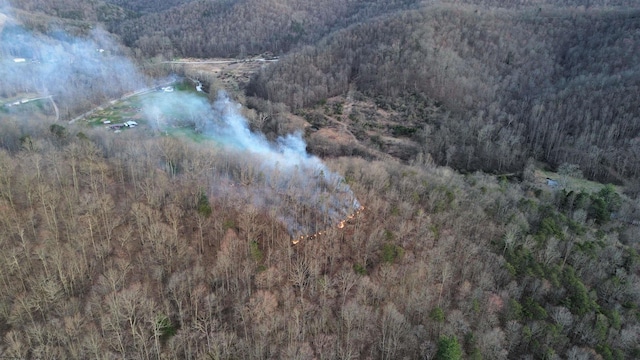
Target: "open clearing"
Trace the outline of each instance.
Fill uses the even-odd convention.
[[[604,184],[573,176],[564,175],[554,172],[537,169],[535,172],[536,183],[541,187],[561,189],[568,191],[592,193],[595,193],[607,186]],[[556,186],[550,186],[547,179],[557,182]],[[618,193],[622,193],[622,189],[618,186],[614,186],[614,187]]]
[[[121,130],[129,130],[130,128],[126,126],[118,126],[130,121],[134,121],[139,125],[149,124],[150,121],[155,121],[159,123],[170,123],[174,124],[183,122],[184,114],[178,111],[168,111],[157,114],[155,119],[149,119],[144,113],[144,103],[162,102],[166,98],[182,93],[192,93],[201,96],[205,96],[206,94],[195,92],[195,86],[188,80],[175,83],[171,86],[158,87],[151,90],[142,92],[138,94],[111,101],[109,105],[97,108],[86,114],[82,119],[87,125],[94,127],[102,127],[116,131]],[[198,136],[192,128],[171,126],[172,127],[161,128],[164,133],[180,134],[194,138],[194,140],[198,140]]]

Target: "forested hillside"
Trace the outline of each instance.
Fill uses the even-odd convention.
[[[185,56],[208,57],[214,56],[239,57],[268,51],[278,54],[284,53],[299,44],[312,43],[324,35],[353,23],[366,20],[374,16],[409,7],[418,2],[414,0],[375,1],[324,1],[319,4],[317,1],[274,1],[252,0],[228,1],[193,1],[170,10],[116,23],[111,26],[113,32],[119,34],[127,45],[141,49],[145,55]]]
[[[123,8],[134,12],[138,14],[152,13],[157,12],[161,12],[176,6],[183,5],[195,0],[140,0],[136,1],[122,0],[105,0],[105,2],[116,5]]]
[[[43,26],[50,26],[50,30],[61,30],[55,28],[70,21],[89,22],[103,21],[106,22],[124,18],[131,15],[121,8],[103,1],[52,0],[4,0],[0,2],[0,8],[7,5],[11,5],[15,14],[27,25],[36,23],[40,26],[39,30],[44,30]],[[44,15],[51,16],[55,18],[44,19],[38,18]]]
[[[543,190],[533,179],[513,184],[479,173],[465,176],[425,163],[369,162],[355,158],[332,159],[329,166],[344,176],[366,209],[342,228],[328,228],[323,235],[294,244],[278,218],[279,208],[264,209],[243,205],[232,194],[209,193],[221,181],[253,183],[262,181],[257,173],[252,181],[240,180],[252,171],[217,149],[182,138],[150,137],[134,132],[106,137],[104,131],[61,129],[32,123],[22,136],[22,150],[0,152],[1,267],[0,355],[21,358],[276,358],[431,358],[447,350],[473,358],[633,358],[638,356],[640,283],[638,278],[637,227],[626,227],[638,210],[609,186],[593,193]],[[222,177],[205,169],[222,169],[240,167]]]
[[[265,69],[254,82],[252,91],[259,96],[297,108],[313,105],[326,98],[346,93],[352,85],[374,99],[380,106],[401,109],[407,118],[415,118],[422,123],[422,133],[418,140],[437,161],[461,169],[509,172],[522,168],[527,158],[531,156],[557,166],[563,162],[579,164],[589,177],[606,181],[620,181],[637,178],[640,167],[638,152],[639,122],[638,117],[640,46],[638,11],[582,11],[566,10],[486,11],[473,7],[456,6],[409,11],[390,18],[351,27],[325,38],[318,44],[287,56],[276,65]],[[430,116],[423,111],[434,104],[447,115]]]
[[[640,164],[639,85],[640,11],[632,1],[511,1],[507,0],[421,1],[122,1],[22,0],[0,14],[0,358],[37,359],[630,359],[640,358],[640,208],[638,185]],[[257,73],[250,82],[235,82],[230,65],[265,51],[279,59],[253,59]],[[241,56],[221,64],[164,63],[174,56]],[[101,29],[108,28],[131,48],[125,49]],[[170,70],[180,73],[185,82],[165,77]],[[144,67],[144,76],[128,55]],[[231,96],[216,91],[227,86]]]

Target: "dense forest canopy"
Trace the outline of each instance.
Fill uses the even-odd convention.
[[[496,172],[521,171],[529,157],[544,161],[555,167],[563,163],[577,163],[587,176],[600,181],[633,184],[640,166],[638,131],[638,40],[639,10],[627,2],[541,2],[466,1],[427,3],[412,1],[376,2],[268,2],[247,1],[178,1],[174,3],[103,3],[121,8],[125,13],[104,23],[140,56],[197,56],[244,56],[266,52],[282,54],[292,51],[276,66],[270,67],[256,78],[249,92],[274,102],[283,102],[294,109],[311,106],[332,96],[346,94],[352,85],[381,104],[404,109],[404,116],[418,119],[406,125],[421,130],[414,135],[417,146],[441,163],[466,171],[482,170]],[[53,15],[74,2],[61,3],[40,9]],[[436,104],[439,116],[422,115],[419,110]],[[87,19],[94,19],[90,12],[102,6],[94,5],[81,8]],[[24,2],[23,9],[35,9],[37,3]]]
[[[0,357],[27,359],[197,358],[342,359],[640,359],[640,204],[638,200],[640,157],[639,86],[640,10],[635,1],[517,1],[495,0],[416,1],[258,1],[133,1],[15,0],[11,10],[0,0],[0,254]],[[165,63],[175,57],[233,57],[259,64],[250,80],[217,63],[215,72],[187,63]],[[216,95],[225,87],[231,98]],[[271,62],[261,52],[279,56]]]
[[[138,14],[161,12],[177,6],[189,3],[195,0],[140,0],[136,1],[126,0],[107,0],[104,2],[115,5],[134,12]]]
[[[437,161],[461,169],[505,172],[521,169],[529,156],[557,165],[565,162],[579,164],[590,178],[619,182],[637,177],[640,166],[637,149],[640,123],[638,117],[640,46],[638,11],[597,11],[589,12],[570,10],[538,11],[481,11],[476,8],[456,6],[404,12],[394,17],[354,26],[331,35],[316,45],[291,54],[276,65],[262,71],[251,86],[255,94],[297,108],[314,105],[323,99],[345,93],[355,84],[360,91],[391,105],[408,108],[407,115],[427,106],[424,100],[413,100],[416,96],[437,102],[447,114],[447,118],[422,116],[423,146]]]
[[[464,176],[425,162],[407,166],[393,161],[371,162],[356,158],[334,159],[328,165],[344,176],[367,209],[342,229],[330,228],[324,235],[291,246],[291,238],[274,213],[243,205],[232,194],[206,194],[201,190],[225,180],[205,169],[224,169],[230,158],[211,148],[180,139],[151,137],[132,132],[106,137],[103,130],[48,129],[42,122],[22,130],[23,150],[0,152],[0,186],[2,266],[0,329],[3,340],[1,355],[24,358],[73,358],[129,356],[140,358],[248,357],[253,358],[411,358],[436,356],[445,350],[475,358],[632,358],[638,356],[640,282],[637,249],[638,227],[624,225],[638,216],[636,206],[620,198],[613,187],[603,187],[595,192],[551,191],[534,181],[508,183],[480,173]],[[158,165],[171,160],[180,171],[176,173]],[[3,133],[15,125],[2,122]],[[252,170],[239,166],[237,176]]]
[[[278,54],[284,53],[300,44],[313,43],[324,35],[353,23],[415,5],[416,0],[399,0],[379,2],[359,1],[325,1],[319,6],[318,1],[275,1],[253,0],[221,1],[196,1],[158,13],[153,13],[134,19],[114,23],[111,30],[121,36],[125,44],[141,49],[145,55],[184,56],[209,57],[214,56],[244,56],[268,51]]]

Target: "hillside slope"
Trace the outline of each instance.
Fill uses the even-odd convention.
[[[41,27],[39,30],[44,30],[42,27],[71,21],[88,22],[107,22],[125,18],[133,14],[120,7],[104,1],[51,0],[17,0],[15,1],[0,1],[0,8],[12,8],[18,18],[25,24],[35,22],[39,16],[45,15],[60,19],[58,20],[48,19],[55,24],[48,24],[42,20],[38,23]]]
[[[305,3],[244,1],[207,3],[197,0],[145,15],[139,30],[131,18],[121,23],[137,33],[129,41],[137,46],[149,41],[148,55],[172,56],[185,36],[191,49],[205,40],[214,45],[206,51],[263,50],[250,35],[234,35],[231,19],[249,18],[242,31],[268,40],[265,49],[291,50],[276,62],[254,61],[263,68],[246,89],[229,79],[244,107],[223,95],[213,104],[187,80],[124,104],[114,99],[147,83],[126,56],[128,52],[94,27],[97,23],[20,10],[31,25],[41,24],[44,35],[21,29],[8,17],[2,29],[0,99],[0,323],[0,358],[39,359],[517,359],[640,359],[640,202],[614,186],[585,181],[581,177],[636,178],[638,39],[638,12],[579,8],[492,8],[456,5],[404,10],[411,2],[347,1],[331,10]],[[178,24],[185,14],[198,26],[197,7],[221,10],[207,18],[221,20],[210,27],[230,37],[218,48],[213,34],[202,35]],[[106,102],[90,123],[60,121]],[[530,156],[562,164],[558,174],[540,170]],[[275,6],[271,23],[254,16],[262,4]],[[173,63],[171,67],[198,78],[199,69]],[[84,34],[79,39],[56,29],[62,23]],[[220,66],[207,80],[232,76]],[[312,150],[327,156],[323,161],[308,154],[303,135]],[[165,68],[156,61],[147,61],[149,68]],[[501,171],[497,177],[475,169]],[[125,128],[123,122],[133,120],[139,125]],[[331,11],[352,16],[339,20]],[[311,21],[296,26],[297,16]],[[291,33],[300,37],[281,44]],[[488,0],[493,5],[515,2]],[[167,23],[150,24],[166,16]]]
[[[136,1],[126,0],[105,0],[105,2],[116,5],[123,8],[134,12],[138,14],[145,14],[150,13],[161,12],[180,5],[186,4],[196,0],[140,0]]]
[[[366,209],[341,227],[328,227],[321,235],[294,244],[280,218],[283,211],[296,210],[299,221],[314,221],[311,203],[292,206],[260,207],[259,185],[268,180],[242,158],[205,142],[197,144],[185,138],[151,136],[141,129],[116,134],[75,125],[50,127],[44,122],[13,123],[0,121],[0,133],[20,137],[21,150],[0,148],[0,248],[0,312],[0,356],[29,359],[54,358],[342,358],[430,358],[450,347],[471,358],[594,358],[638,358],[640,284],[637,227],[627,224],[638,217],[638,209],[607,186],[594,193],[555,191],[535,182],[510,183],[479,173],[466,176],[422,161],[408,166],[392,160],[370,162],[356,157],[330,160],[328,167],[342,175]],[[312,188],[291,180],[283,191],[304,197]],[[239,200],[237,187],[250,190],[254,205]],[[213,191],[226,183],[226,192]]]
[[[404,12],[388,18],[356,25],[328,36],[314,46],[292,53],[277,64],[262,71],[250,89],[252,93],[275,102],[283,102],[295,109],[314,105],[326,98],[346,93],[352,86],[376,100],[380,105],[397,109],[422,123],[423,136],[416,139],[439,163],[451,165],[459,169],[508,172],[522,168],[527,158],[533,157],[557,166],[565,162],[578,164],[590,178],[619,182],[637,177],[640,161],[638,156],[640,129],[638,100],[640,93],[640,55],[639,10],[615,11],[594,10],[589,12],[555,9],[547,11],[529,10],[520,11],[504,10],[487,11],[474,7],[455,6],[430,8]],[[434,117],[420,111],[434,105],[447,115]]]
[[[201,57],[224,56],[242,57],[248,54],[257,54],[268,51],[277,54],[282,54],[298,44],[308,44],[331,32],[353,23],[416,5],[417,0],[371,1],[346,1],[326,0],[319,3],[315,1],[267,1],[251,0],[229,1],[218,1],[194,1],[168,10],[113,24],[111,30],[120,35],[128,46],[139,48],[148,56],[163,54],[167,56],[190,56]]]

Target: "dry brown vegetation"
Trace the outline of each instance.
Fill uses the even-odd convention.
[[[158,66],[158,59],[145,64],[147,72],[158,75],[170,70],[206,82],[210,90],[226,86],[243,105],[252,129],[272,138],[303,128],[311,150],[343,177],[365,209],[340,229],[329,225],[322,235],[293,244],[281,215],[295,213],[302,222],[317,224],[321,210],[293,200],[269,207],[259,206],[258,174],[245,156],[182,137],[159,136],[143,126],[117,135],[75,124],[51,123],[51,110],[45,107],[35,116],[0,109],[0,289],[0,357],[34,359],[134,358],[139,359],[245,358],[276,359],[625,359],[640,358],[640,308],[639,203],[631,188],[586,184],[579,176],[637,182],[635,108],[637,54],[628,51],[638,42],[636,18],[595,1],[593,8],[543,6],[530,8],[498,0],[449,2],[456,5],[404,11],[415,2],[299,2],[213,1],[112,2],[146,14],[137,19],[123,10],[119,29],[138,57],[186,55],[226,56],[296,49],[286,57],[264,69],[245,87],[252,67]],[[87,3],[74,10],[72,1],[55,1],[38,9],[51,15],[92,19],[101,2]],[[540,170],[530,156],[557,164],[560,187],[550,188],[540,177]],[[68,103],[68,113],[91,106],[92,97],[80,104]],[[303,194],[311,189],[293,183],[284,193]],[[39,1],[23,1],[23,10],[39,8]],[[493,7],[491,11],[468,6],[469,2]],[[510,173],[495,177],[476,169]],[[218,43],[211,37],[234,33]],[[227,26],[244,19],[240,28]]]
[[[578,201],[562,192],[554,193],[521,183],[508,183],[480,173],[464,176],[424,161],[405,166],[393,160],[369,161],[353,157],[330,160],[330,167],[344,175],[366,209],[343,229],[331,228],[321,237],[294,245],[277,216],[280,210],[241,206],[232,194],[207,193],[221,179],[209,170],[229,162],[230,156],[180,138],[144,138],[141,131],[111,136],[100,133],[49,132],[32,129],[22,136],[22,150],[0,152],[0,207],[2,211],[0,330],[3,340],[0,355],[24,358],[236,358],[417,358],[435,356],[440,340],[452,335],[466,355],[495,359],[544,354],[579,358],[593,350],[627,357],[637,353],[638,270],[634,227],[604,219],[593,208],[599,197]],[[632,208],[619,202],[619,219],[633,219]]]
[[[250,85],[250,93],[303,111],[333,97],[359,91],[381,108],[398,114],[400,133],[414,132],[414,143],[433,156],[436,162],[465,171],[481,170],[498,173],[521,171],[529,157],[546,162],[555,168],[563,163],[578,164],[589,178],[604,182],[635,183],[637,178],[637,117],[637,53],[630,50],[640,42],[635,29],[638,25],[637,9],[584,11],[572,8],[526,9],[519,11],[458,5],[427,7],[373,20],[337,31],[311,46],[290,53],[273,66],[263,69]],[[361,131],[368,130],[361,124]]]

